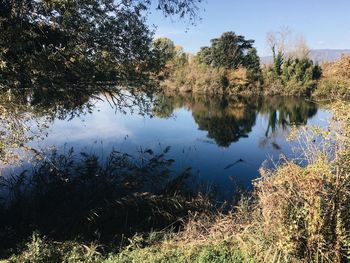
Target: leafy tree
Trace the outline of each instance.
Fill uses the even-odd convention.
[[[245,40],[244,36],[237,35],[233,32],[227,32],[222,34],[221,38],[211,40],[212,44],[212,54],[213,62],[214,66],[219,66],[224,67],[228,69],[235,69],[244,64],[244,60],[246,53],[248,49],[252,48],[253,40]]]
[[[197,53],[196,57],[198,60],[198,62],[209,65],[213,64],[212,63],[211,48],[209,47],[201,47],[199,52]]]
[[[199,60],[214,67],[222,67],[228,69],[235,69],[241,66],[245,66],[245,58],[249,49],[253,48],[252,44],[255,42],[252,40],[246,40],[243,36],[237,35],[233,32],[224,32],[220,38],[212,39],[211,42],[211,47],[205,47],[201,49],[198,55]]]
[[[211,39],[211,47],[202,47],[196,56],[196,61],[214,68],[224,69],[224,73],[222,77],[219,85],[225,89],[230,86],[235,88],[240,87],[240,85],[246,86],[255,83],[261,79],[260,59],[255,48],[253,46],[254,40],[246,40],[244,36],[237,35],[233,32],[225,32],[219,38]],[[242,70],[240,76],[234,74],[234,71],[239,68]],[[238,79],[243,80],[243,84],[239,83]]]
[[[233,70],[238,68],[243,67],[247,69],[247,79],[251,81],[257,81],[261,78],[260,59],[255,48],[252,46],[254,42],[253,40],[246,40],[243,36],[237,35],[233,32],[227,32],[222,34],[221,38],[211,39],[211,47],[202,47],[196,56],[197,62],[204,64],[209,65],[216,68],[233,69]],[[228,81],[223,81],[228,85],[229,84]]]
[[[167,38],[158,38],[153,42],[153,46],[154,60],[153,58],[154,67],[157,71],[157,75],[158,79],[168,78],[170,74],[182,67],[188,62],[188,55],[186,54],[181,46],[175,46],[173,42]]]
[[[249,76],[250,79],[254,80],[258,80],[260,77],[261,76],[260,59],[255,48],[250,48],[247,53],[246,57],[245,58],[244,64],[248,70]]]
[[[276,54],[278,55],[274,55],[273,66],[273,72],[274,72],[276,76],[280,76],[282,73],[282,67],[284,60],[284,56],[282,52],[280,51]]]
[[[172,60],[173,60],[176,55],[175,45],[174,45],[173,41],[168,38],[157,38],[153,43],[153,48],[155,55],[156,59],[155,61],[158,65],[159,69],[160,69],[164,68],[167,63]]]
[[[188,17],[191,23],[194,25],[198,17],[199,6],[198,5],[204,0],[158,0],[158,4],[157,9],[162,10],[165,16],[173,16],[175,15],[181,18]],[[147,0],[143,1],[149,4],[152,0]]]
[[[128,82],[142,79],[147,73],[155,70],[152,61],[155,55],[151,52],[152,40],[152,32],[145,23],[146,14],[151,5],[151,0],[83,0],[79,1],[69,0],[27,0],[23,1],[13,0],[5,0],[0,2],[0,27],[1,31],[0,40],[0,84],[3,88],[8,86],[23,87],[42,86],[47,85],[51,88],[57,88],[63,83],[67,84],[88,83],[104,80],[111,80],[116,81],[121,85],[127,85]],[[196,16],[200,0],[158,0],[158,7],[164,14],[182,17],[189,17],[192,21]]]
[[[176,47],[175,45],[175,52],[174,65],[178,67],[179,66],[183,66],[187,63],[188,63],[189,56],[188,55],[183,49],[182,46],[177,45]]]

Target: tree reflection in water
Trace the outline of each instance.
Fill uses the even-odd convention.
[[[153,113],[157,116],[162,118],[170,117],[176,108],[186,107],[191,111],[194,119],[198,126],[198,129],[203,130],[208,132],[208,138],[213,139],[218,146],[225,147],[229,147],[232,143],[248,136],[255,124],[258,114],[265,115],[269,118],[265,134],[266,138],[280,129],[284,130],[293,125],[302,125],[306,124],[307,120],[317,113],[317,105],[302,98],[286,97],[247,97],[239,96],[232,98],[228,98],[208,96],[189,95],[169,96],[163,95],[157,100],[157,104],[153,109]]]

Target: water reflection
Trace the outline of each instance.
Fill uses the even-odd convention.
[[[268,116],[265,135],[267,137],[276,131],[280,128],[284,130],[293,125],[302,125],[306,124],[308,119],[317,114],[317,105],[302,98],[280,97],[261,97],[255,98],[238,96],[234,98],[199,96],[170,96],[162,95],[157,102],[158,102],[154,108],[155,115],[161,118],[166,118],[171,116],[175,110],[184,107],[191,111],[194,120],[198,126],[198,129],[208,132],[208,138],[213,139],[218,146],[225,147],[229,147],[232,143],[248,136],[255,124],[258,114]]]
[[[21,96],[6,93],[1,96],[0,104],[2,108],[1,159],[6,170],[8,161],[5,157],[17,155],[16,159],[38,156],[36,150],[44,156],[47,149],[54,147],[60,153],[73,146],[77,152],[83,151],[95,154],[102,159],[115,149],[131,154],[137,153],[140,147],[154,149],[170,146],[169,158],[175,159],[172,169],[175,174],[189,167],[203,180],[226,187],[229,193],[231,185],[229,181],[230,176],[236,178],[244,185],[249,185],[258,175],[258,169],[267,158],[278,159],[279,154],[292,155],[291,148],[285,139],[291,126],[303,125],[311,121],[318,124],[320,118],[327,117],[327,112],[318,109],[317,104],[301,98],[285,97],[236,97],[232,98],[185,95],[159,95],[154,103],[147,103],[148,106],[141,111],[142,106],[124,107],[122,111],[117,111],[109,95],[80,95],[76,92],[70,93],[65,92],[65,97],[59,92],[50,96],[44,93]],[[24,149],[25,153],[17,154]]]

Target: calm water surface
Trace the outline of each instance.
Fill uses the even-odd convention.
[[[222,193],[230,192],[232,188],[232,179],[245,186],[249,186],[252,180],[258,176],[258,169],[265,160],[277,160],[281,154],[292,156],[291,145],[286,139],[290,131],[292,125],[325,125],[330,115],[326,110],[311,102],[304,99],[279,97],[265,98],[238,98],[229,100],[221,98],[187,95],[189,96],[162,96],[149,115],[142,116],[136,113],[116,111],[107,101],[96,100],[91,112],[72,119],[54,119],[49,126],[48,135],[44,139],[31,142],[31,146],[43,149],[54,146],[62,153],[72,147],[77,151],[83,151],[96,154],[103,159],[113,148],[133,155],[142,148],[149,148],[160,151],[170,145],[169,158],[173,158],[175,162],[173,168],[176,173],[191,166],[194,174],[200,179],[218,187]]]

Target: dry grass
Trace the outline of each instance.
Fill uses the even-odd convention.
[[[343,55],[340,60],[332,63],[325,63],[322,67],[323,72],[323,76],[320,81],[315,92],[315,96],[331,98],[348,98],[350,95],[350,56]]]

